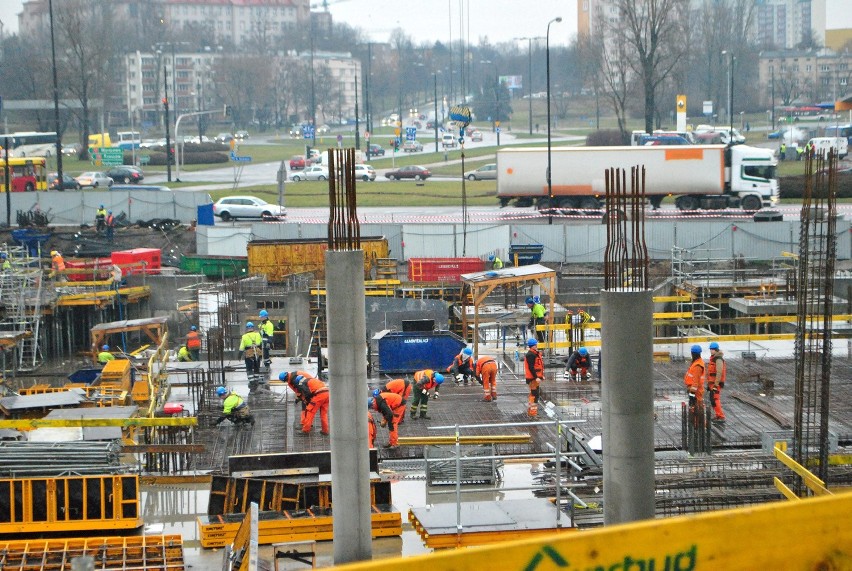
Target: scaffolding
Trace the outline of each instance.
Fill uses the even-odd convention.
[[[45,302],[43,284],[44,278],[39,259],[31,256],[26,248],[7,248],[6,253],[12,269],[0,273],[0,300],[3,310],[0,333],[13,338],[16,353],[13,364],[15,369],[21,371],[32,371],[42,364],[44,359],[40,345],[41,340],[42,308]],[[6,373],[7,360],[3,359],[4,373]]]

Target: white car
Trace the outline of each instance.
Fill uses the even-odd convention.
[[[224,221],[228,221],[239,218],[260,218],[286,216],[286,209],[281,206],[270,204],[261,199],[251,196],[229,196],[221,199],[214,204],[214,215],[218,216]]]
[[[111,187],[114,183],[113,179],[108,176],[103,172],[85,172],[75,178],[81,187],[90,187],[97,188],[101,186],[106,187]]]
[[[294,172],[290,177],[290,181],[298,182],[303,180],[318,181],[323,181],[329,178],[328,168],[318,165],[306,167],[304,170]]]
[[[365,181],[374,181],[376,177],[376,172],[374,168],[370,165],[362,164],[356,164],[354,168],[355,168],[355,178]]]

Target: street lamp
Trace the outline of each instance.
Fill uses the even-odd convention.
[[[528,102],[529,124],[529,134],[532,135],[533,122],[532,115],[532,41],[543,39],[543,37],[521,37],[514,40],[528,40],[528,75],[527,79],[528,87]]]
[[[734,77],[733,70],[735,58],[732,51],[723,50],[721,55],[728,55],[728,107],[727,111],[729,120],[729,141],[733,141],[733,109],[734,97],[733,93],[734,87]]]
[[[550,62],[549,41],[550,25],[555,22],[558,23],[562,21],[562,17],[556,17],[548,22],[546,34],[546,95],[547,117],[547,168],[546,177],[548,189],[549,203],[548,208],[550,213],[548,223],[552,225],[552,217],[553,197],[551,171],[551,104],[550,81]]]

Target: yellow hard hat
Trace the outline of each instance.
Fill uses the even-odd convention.
[[[59,252],[55,250],[54,250],[50,252],[51,257],[52,256],[55,256],[59,254]]]

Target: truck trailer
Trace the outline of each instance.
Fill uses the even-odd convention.
[[[645,192],[653,208],[657,209],[665,196],[674,196],[677,208],[684,210],[740,208],[752,211],[775,205],[778,201],[777,161],[772,150],[739,145],[729,147],[722,145],[686,145],[678,146],[560,147],[551,149],[551,178],[552,202],[547,183],[547,148],[511,148],[499,150],[497,154],[497,194],[501,205],[533,206],[541,210],[560,208],[599,210],[604,200],[606,168],[624,168],[629,175],[632,166],[645,166]]]

